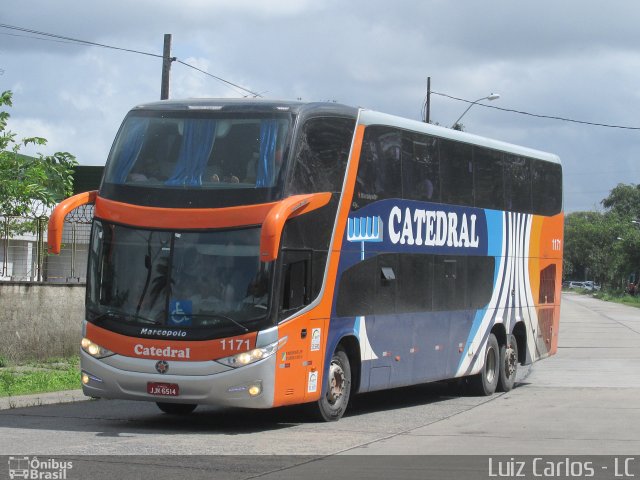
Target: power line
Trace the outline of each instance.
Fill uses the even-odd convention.
[[[625,126],[602,123],[591,122],[573,119],[557,116],[537,114],[511,109],[504,108],[492,105],[478,103],[439,92],[432,91],[431,93],[437,95],[458,101],[477,105],[481,107],[494,109],[506,112],[519,114],[539,118],[543,118],[568,122],[587,125],[611,128],[631,130],[640,130],[640,127]]]
[[[163,58],[163,55],[137,50],[118,47],[106,44],[88,41],[46,32],[39,31],[11,25],[4,24],[0,24],[0,28],[3,28],[46,37],[49,38],[42,38],[33,36],[4,33],[4,35],[8,35],[35,39],[63,43],[73,43],[88,46],[92,46],[121,51],[159,58]],[[214,75],[186,62],[173,57],[176,62],[217,80],[229,86],[243,91],[255,97],[262,97],[262,95],[218,76]]]
[[[94,46],[121,51],[149,56],[158,58],[162,58],[162,55],[131,49],[122,48],[100,43],[83,40],[50,33],[29,29],[21,27],[3,24],[0,24],[0,27],[8,29],[54,38],[89,46]]]
[[[241,86],[224,79],[220,77],[214,75],[199,68],[176,58],[176,62],[211,77],[228,85],[242,90],[256,97],[262,97],[261,93],[254,92]]]
[[[16,34],[5,32],[0,32],[0,35],[15,37],[22,38],[26,38],[33,39],[41,41],[46,41],[58,43],[75,44],[75,42],[68,41],[64,40],[57,40],[48,38],[44,38],[31,35],[26,35]]]

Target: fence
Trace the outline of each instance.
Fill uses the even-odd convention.
[[[2,228],[0,240],[0,281],[67,283],[84,283],[86,279],[88,249],[93,209],[93,205],[86,205],[70,212],[65,219],[61,253],[57,255],[48,255],[46,246],[48,225],[46,217],[30,218],[0,217],[0,224]]]

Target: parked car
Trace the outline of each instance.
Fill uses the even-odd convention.
[[[568,288],[573,289],[581,289],[588,288],[585,286],[585,282],[575,281],[570,281],[568,285]]]
[[[583,283],[585,288],[589,290],[593,290],[597,291],[601,289],[601,285],[594,283],[596,282],[590,281],[586,281],[584,282]]]

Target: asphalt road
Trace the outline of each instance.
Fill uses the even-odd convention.
[[[640,453],[640,310],[565,293],[561,316],[559,354],[520,371],[518,386],[511,392],[486,398],[462,396],[449,384],[439,383],[357,396],[353,406],[342,420],[332,423],[311,423],[301,408],[249,411],[200,407],[190,416],[177,418],[160,413],[154,404],[111,400],[101,400],[0,411],[0,455],[74,458],[78,469],[98,465],[91,478],[109,478],[146,468],[144,478],[315,478],[313,472],[338,478],[350,471],[349,478],[397,477],[398,468],[404,468],[402,478],[430,478],[415,466],[421,460],[381,462],[375,455],[608,455],[632,455]],[[206,455],[210,457],[181,457],[177,455]],[[0,477],[6,473],[0,464]],[[349,455],[347,461],[337,455]],[[109,477],[98,475],[110,471]],[[103,456],[88,458],[83,455]]]

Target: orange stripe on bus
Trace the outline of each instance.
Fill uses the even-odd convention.
[[[340,259],[341,249],[348,218],[350,212],[356,181],[365,128],[363,125],[359,125],[356,131],[355,140],[343,195],[343,199],[338,212],[338,219],[336,226],[333,245],[331,247],[331,252],[328,276],[325,293],[323,298],[324,308],[323,314],[329,319],[337,280],[336,276]]]
[[[327,350],[327,340],[330,327],[330,317],[342,244],[353,195],[365,128],[364,126],[358,126],[355,137],[341,203],[337,213],[336,226],[328,260],[329,264],[324,292],[319,304],[314,309],[279,326],[279,338],[288,337],[286,349],[279,353],[276,370],[273,406],[278,406],[318,400],[322,392],[325,357],[334,353]],[[302,338],[300,333],[304,330],[311,334],[316,328],[321,330],[321,340],[318,348],[311,350],[310,335]],[[311,381],[312,376],[317,374],[315,382]]]
[[[248,333],[244,335],[222,339],[198,341],[182,341],[159,339],[150,339],[126,336],[99,327],[91,323],[87,323],[86,330],[86,337],[97,344],[115,353],[128,357],[149,359],[183,361],[206,361],[222,358],[255,348],[257,332]]]
[[[205,208],[184,209],[178,208],[165,208],[141,206],[123,203],[98,197],[95,204],[95,217],[121,224],[140,227],[168,229],[187,229],[226,228],[240,226],[258,225],[262,223],[270,210],[276,203],[209,209]]]

